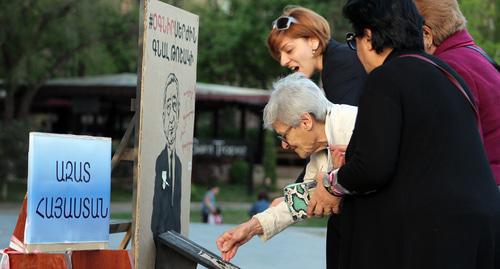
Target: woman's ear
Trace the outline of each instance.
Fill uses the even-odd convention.
[[[301,115],[301,121],[300,125],[304,130],[308,131],[312,130],[312,128],[314,124],[314,120],[313,116],[309,113],[306,112]]]
[[[315,54],[318,52],[319,46],[320,43],[318,38],[314,37],[310,37],[309,39],[308,37],[308,43],[311,48],[311,49],[314,55]]]
[[[369,29],[364,29],[364,35],[362,39],[361,37],[361,41],[365,43],[366,44],[364,44],[369,51],[373,50],[372,41],[372,31]]]
[[[432,31],[430,27],[426,25],[424,25],[423,28],[423,36],[424,48],[427,53],[432,54],[433,54],[436,49],[436,47],[434,44]]]

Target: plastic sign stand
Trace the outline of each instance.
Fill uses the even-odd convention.
[[[30,133],[30,139],[28,159],[28,201],[24,240],[27,251],[54,251],[100,249],[106,249],[109,237],[110,199],[111,154],[111,138],[41,133]]]

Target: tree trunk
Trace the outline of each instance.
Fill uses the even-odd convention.
[[[1,180],[4,182],[0,182],[1,193],[1,197],[0,199],[3,201],[7,200],[8,186],[6,180]]]
[[[5,125],[7,125],[11,123],[13,121],[15,112],[15,100],[13,91],[9,90],[8,89],[4,105],[5,105],[3,113],[3,118]]]
[[[21,102],[18,117],[20,119],[25,119],[29,116],[30,112],[31,105],[36,94],[40,88],[40,86],[35,86],[33,87],[28,89],[21,100]]]

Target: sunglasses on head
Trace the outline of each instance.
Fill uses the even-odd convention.
[[[272,24],[272,29],[283,30],[285,30],[289,28],[292,23],[298,24],[298,21],[294,18],[290,16],[279,16]]]
[[[357,50],[356,45],[356,34],[351,32],[350,32],[346,34],[346,42],[349,48],[355,51]]]

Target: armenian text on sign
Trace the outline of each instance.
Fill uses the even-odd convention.
[[[30,133],[28,183],[28,197],[27,218],[25,236],[25,244],[80,243],[107,242],[109,237],[111,154],[111,139],[85,136],[65,135],[42,133]]]

